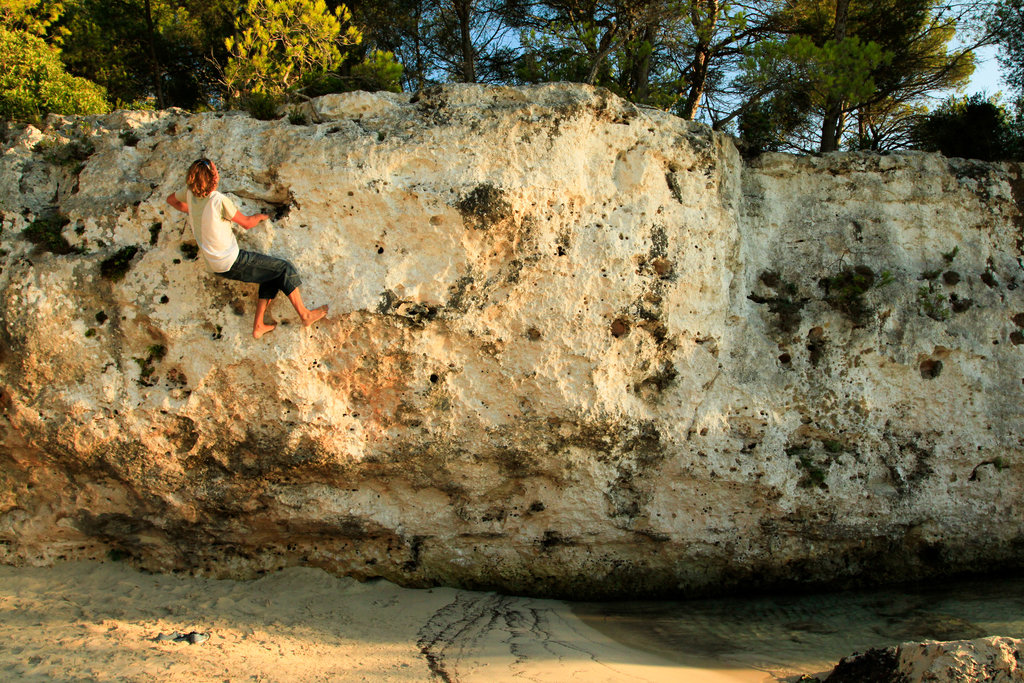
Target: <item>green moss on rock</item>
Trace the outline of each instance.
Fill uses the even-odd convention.
[[[139,250],[139,247],[134,245],[123,247],[114,254],[101,262],[100,267],[100,274],[105,279],[113,281],[119,281],[123,279],[131,266],[131,262]]]

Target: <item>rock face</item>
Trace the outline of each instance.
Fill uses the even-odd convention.
[[[124,112],[8,131],[0,171],[0,559],[11,564],[113,554],[154,570],[192,569],[237,577],[300,563],[342,574],[576,597],[699,592],[807,582],[883,581],[1021,565],[1024,557],[1023,483],[1024,315],[1021,169],[919,154],[740,158],[731,138],[583,86],[548,85],[521,89],[449,86],[411,96],[361,93],[324,97],[281,121],[261,122],[239,113]],[[267,212],[273,219],[240,237],[242,246],[289,258],[301,270],[306,303],[331,305],[328,322],[302,329],[284,300],[273,311],[284,324],[258,342],[250,336],[255,287],[208,276],[197,261],[186,219],[164,203],[192,160],[204,154],[219,162],[223,189],[246,213]]]
[[[869,680],[875,683],[970,683],[982,681],[994,683],[1024,683],[1024,670],[1021,666],[1021,651],[1024,647],[1024,641],[1002,637],[989,637],[970,640],[939,642],[905,643],[897,647],[870,650],[844,659],[826,679],[826,683],[862,683]]]

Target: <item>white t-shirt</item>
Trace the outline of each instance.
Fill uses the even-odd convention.
[[[175,197],[189,207],[189,218],[195,239],[203,256],[208,270],[215,273],[225,272],[231,268],[238,256],[239,247],[231,226],[231,218],[239,211],[231,199],[219,192],[213,191],[208,197],[197,197],[187,190],[175,193]]]

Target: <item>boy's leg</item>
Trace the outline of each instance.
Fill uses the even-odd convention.
[[[301,319],[304,326],[308,326],[325,317],[328,309],[327,304],[311,310],[306,308],[302,300],[298,287],[296,287],[287,296]]]
[[[258,339],[268,332],[274,329],[277,325],[265,323],[264,318],[266,312],[272,299],[259,298],[257,293],[257,303],[253,331],[254,338]]]

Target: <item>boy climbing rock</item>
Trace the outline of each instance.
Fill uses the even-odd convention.
[[[298,273],[291,263],[283,259],[240,249],[231,228],[232,221],[248,231],[270,216],[263,214],[243,215],[229,198],[216,190],[219,180],[217,168],[209,159],[196,160],[189,168],[186,179],[186,190],[174,193],[167,197],[167,203],[176,209],[188,214],[193,233],[208,270],[221,277],[234,280],[259,284],[253,332],[257,340],[277,325],[265,323],[264,317],[278,291],[282,291],[293,305],[304,326],[309,326],[327,315],[327,304],[311,310],[304,306],[298,287],[301,283]]]

